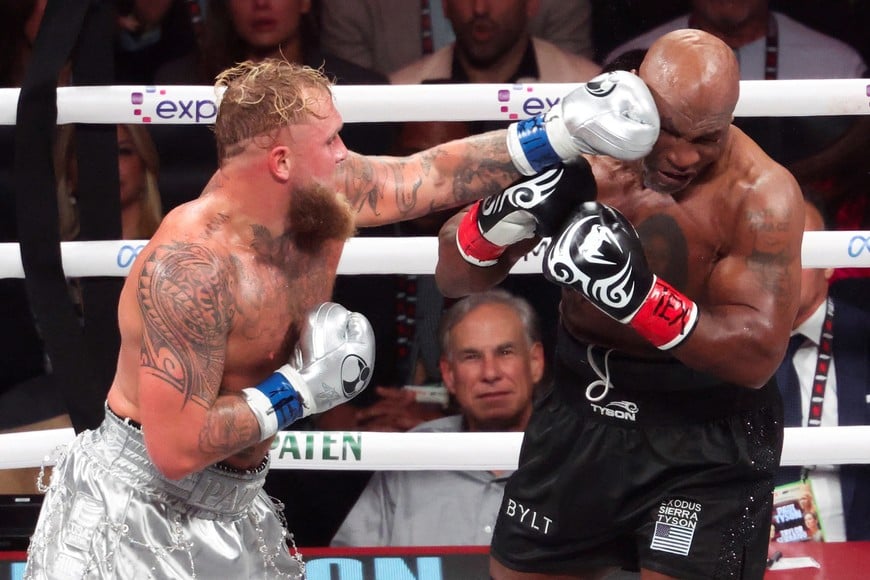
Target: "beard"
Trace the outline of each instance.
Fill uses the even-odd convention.
[[[319,250],[324,242],[330,240],[344,241],[353,236],[356,230],[352,208],[346,198],[321,185],[315,184],[294,191],[289,207],[290,235],[295,245],[301,250],[309,252]]]

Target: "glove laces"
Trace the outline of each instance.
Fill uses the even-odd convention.
[[[586,398],[591,402],[598,402],[604,398],[613,386],[610,382],[609,367],[609,357],[614,349],[608,349],[604,355],[604,374],[596,363],[593,354],[594,345],[587,345],[587,360],[595,373],[600,378],[588,384],[585,393]],[[603,387],[599,394],[595,395],[595,389],[599,387]]]

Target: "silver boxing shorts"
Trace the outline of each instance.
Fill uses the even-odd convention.
[[[146,579],[195,578],[285,578],[302,579],[305,570],[299,553],[288,549],[282,511],[262,490],[269,462],[254,470],[240,471],[214,466],[174,482],[161,475],[149,458],[139,428],[117,417],[107,408],[106,417],[99,428],[79,434],[56,464],[29,548],[24,578],[60,580],[90,578]]]

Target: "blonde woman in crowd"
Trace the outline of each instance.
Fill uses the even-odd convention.
[[[162,219],[162,204],[157,182],[159,171],[159,157],[155,146],[146,127],[134,124],[118,125],[118,153],[122,230],[122,239],[148,239],[154,234]]]
[[[156,230],[162,218],[162,204],[158,187],[159,161],[158,152],[145,126],[134,124],[122,124],[117,126],[119,186],[121,211],[122,239],[148,239]],[[72,240],[78,238],[79,228],[77,202],[77,167],[74,140],[74,125],[59,126],[55,149],[55,168],[58,184],[59,225],[62,240]]]

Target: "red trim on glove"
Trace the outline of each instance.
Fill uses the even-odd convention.
[[[481,201],[476,201],[460,222],[456,234],[457,243],[460,253],[466,261],[478,266],[490,266],[495,264],[506,248],[492,243],[483,236],[478,225],[478,217]]]
[[[652,287],[646,298],[630,321],[631,327],[658,348],[664,350],[671,349],[685,340],[696,326],[698,317],[698,309],[696,304],[669,284],[656,276]]]

